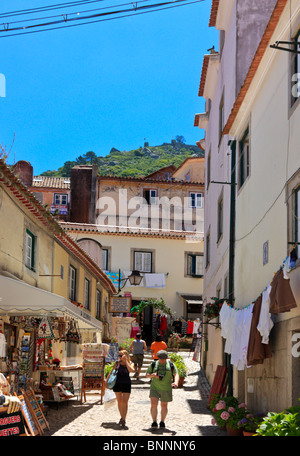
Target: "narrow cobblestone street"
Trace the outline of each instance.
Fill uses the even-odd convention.
[[[129,403],[126,427],[122,428],[117,424],[120,418],[116,403],[108,407],[100,404],[99,395],[87,394],[87,402],[80,404],[79,400],[73,399],[68,403],[61,404],[57,410],[55,406],[51,405],[46,416],[50,426],[50,431],[45,431],[44,436],[121,436],[125,437],[134,436],[146,436],[150,437],[159,436],[223,436],[227,434],[211,424],[211,414],[206,405],[210,389],[208,382],[200,368],[199,363],[192,360],[192,353],[183,352],[182,354],[188,368],[188,374],[185,380],[183,388],[173,389],[173,402],[169,404],[169,408],[165,429],[151,429],[149,389],[148,383],[140,384],[136,380],[132,380],[132,391]]]

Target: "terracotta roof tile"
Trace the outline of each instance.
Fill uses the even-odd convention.
[[[216,25],[216,20],[219,6],[220,0],[213,0],[212,3],[211,11],[210,16],[209,23],[209,27],[212,27]]]
[[[63,177],[43,176],[34,176],[33,179],[32,187],[41,188],[49,188],[66,189],[70,189],[70,178]]]
[[[205,55],[203,61],[202,71],[201,76],[199,90],[198,94],[201,98],[203,96],[206,79],[208,67],[209,59],[209,55]]]

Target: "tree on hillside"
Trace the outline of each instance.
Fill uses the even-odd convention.
[[[183,138],[185,137],[181,135],[177,135],[175,138],[176,142],[180,144],[185,144],[186,142],[185,138]]]
[[[97,164],[98,162],[98,158],[94,152],[92,151],[90,151],[83,155],[83,157],[86,161],[86,163],[93,164]]]

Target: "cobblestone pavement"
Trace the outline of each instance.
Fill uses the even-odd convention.
[[[192,353],[181,352],[188,367],[188,375],[185,380],[183,388],[173,389],[173,401],[169,404],[165,429],[151,429],[151,423],[149,389],[149,383],[139,384],[137,380],[132,380],[132,390],[129,402],[128,411],[125,428],[121,428],[118,424],[120,418],[116,404],[108,406],[100,404],[99,395],[93,394],[86,394],[87,402],[80,404],[79,400],[73,399],[66,403],[60,404],[58,409],[51,404],[47,412],[47,419],[51,429],[45,431],[44,436],[127,436],[146,436],[150,437],[159,436],[223,436],[227,434],[211,424],[211,414],[206,405],[209,394],[210,388],[205,376],[198,363],[192,360]],[[160,418],[160,408],[158,418]]]

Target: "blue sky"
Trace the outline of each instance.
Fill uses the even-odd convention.
[[[169,142],[178,135],[184,135],[187,144],[193,144],[204,137],[204,131],[193,126],[195,113],[204,112],[204,100],[198,96],[198,92],[204,54],[213,44],[218,50],[218,32],[213,28],[208,27],[211,4],[211,0],[162,11],[66,29],[0,39],[0,73],[6,77],[6,96],[0,98],[0,143],[10,149],[15,135],[15,139],[8,161],[29,160],[33,166],[35,175],[47,170],[57,169],[68,160],[72,160],[92,149],[97,155],[107,155],[112,147],[122,150],[130,150],[140,147],[146,141],[153,146]],[[67,0],[1,0],[2,12],[12,11],[61,3]],[[101,6],[122,4],[121,0],[103,0]]]

